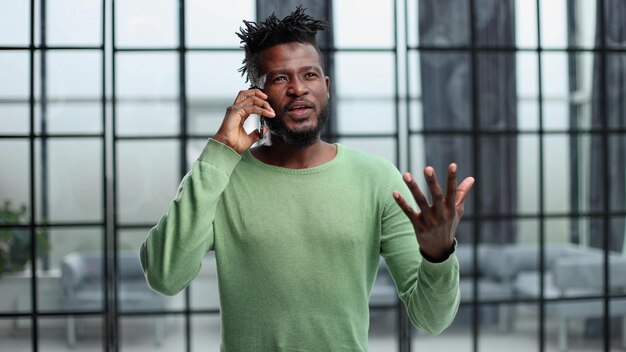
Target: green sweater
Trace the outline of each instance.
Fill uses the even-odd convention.
[[[215,140],[209,140],[207,146],[182,181],[176,195],[167,212],[150,232],[141,248],[141,260],[149,285],[155,290],[167,295],[174,295],[186,287],[198,273],[205,253],[214,249],[218,273],[222,326],[222,351],[367,351],[369,318],[368,300],[381,254],[384,258],[413,324],[434,335],[449,326],[456,313],[460,297],[458,285],[458,261],[453,253],[447,261],[435,264],[422,259],[412,226],[392,197],[393,191],[397,190],[410,197],[397,169],[387,161],[337,144],[337,156],[327,163],[309,169],[288,169],[265,164],[254,158],[249,151],[241,155]]]

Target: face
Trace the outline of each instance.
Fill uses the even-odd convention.
[[[265,74],[265,82],[264,91],[268,96],[268,101],[276,113],[276,118],[266,120],[272,135],[283,139],[287,144],[295,146],[305,146],[315,143],[328,116],[329,78],[325,76],[322,68],[320,55],[312,45],[295,42],[275,46],[262,51],[259,55],[259,62],[262,70]]]

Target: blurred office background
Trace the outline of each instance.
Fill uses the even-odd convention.
[[[312,15],[331,20],[333,30],[320,36],[333,91],[331,120],[324,138],[381,156],[419,175],[425,165],[434,165],[442,177],[447,163],[457,161],[461,176],[474,175],[478,182],[467,202],[466,213],[458,233],[463,299],[456,321],[441,336],[432,337],[410,326],[382,265],[372,296],[370,351],[622,351],[626,345],[626,245],[624,241],[626,213],[626,0],[356,0],[312,1],[246,0],[219,1],[185,0],[0,0],[0,351],[218,351],[220,328],[216,273],[212,253],[207,254],[200,275],[185,291],[170,299],[149,293],[137,269],[139,244],[166,209],[180,180],[216,129],[237,92],[248,87],[237,71],[244,56],[235,33],[245,19],[261,19],[275,11],[281,18],[302,2]]]

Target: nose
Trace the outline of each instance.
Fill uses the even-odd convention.
[[[287,94],[290,96],[294,96],[298,97],[304,95],[308,93],[308,88],[306,85],[302,80],[298,78],[293,78],[295,79],[290,80],[290,84],[287,90]]]

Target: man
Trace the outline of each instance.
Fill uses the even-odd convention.
[[[170,296],[186,287],[198,273],[202,258],[208,250],[215,250],[219,282],[222,325],[222,351],[367,351],[368,321],[368,299],[377,270],[380,254],[384,257],[412,322],[430,333],[438,334],[452,322],[459,304],[458,262],[454,254],[454,234],[463,210],[463,202],[473,183],[470,177],[456,187],[456,164],[449,165],[446,195],[442,193],[432,168],[425,168],[425,174],[433,199],[432,206],[408,172],[402,177],[391,163],[339,145],[322,142],[319,133],[328,117],[329,79],[324,73],[322,59],[315,40],[316,31],[327,29],[328,23],[315,20],[299,8],[281,21],[274,16],[261,23],[246,22],[240,34],[246,54],[242,71],[256,88],[239,92],[233,105],[227,109],[222,125],[183,180],[167,213],[151,231],[141,248],[141,259],[150,287]],[[271,143],[250,149],[259,138],[259,131],[247,133],[242,124],[252,114],[262,115],[267,121]],[[406,200],[414,198],[421,211],[415,211]]]

